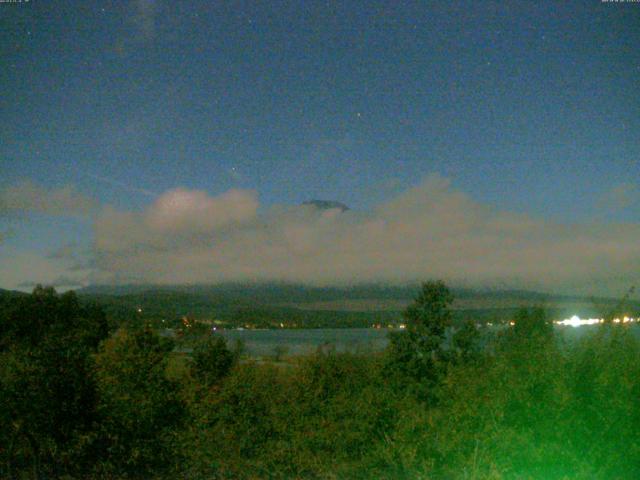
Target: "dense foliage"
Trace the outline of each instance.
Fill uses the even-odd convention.
[[[307,357],[289,357],[277,362],[248,361],[229,349],[221,337],[203,337],[190,356],[176,351],[172,342],[143,327],[108,331],[106,319],[100,308],[81,306],[73,293],[58,295],[52,290],[37,288],[32,295],[5,301],[0,312],[0,478],[15,478],[370,479],[640,479],[640,343],[629,325],[607,324],[595,327],[575,341],[567,344],[542,309],[521,310],[514,319],[515,325],[488,339],[474,324],[451,327],[451,293],[441,282],[428,282],[404,314],[407,330],[391,339],[389,350],[381,354],[338,354],[327,348]]]

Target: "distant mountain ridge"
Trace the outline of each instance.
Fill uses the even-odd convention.
[[[222,300],[245,300],[261,303],[290,303],[341,300],[379,299],[384,300],[412,300],[421,288],[418,283],[399,285],[391,285],[375,283],[346,286],[326,286],[322,287],[283,282],[262,282],[258,283],[240,282],[228,282],[211,285],[204,284],[188,285],[160,285],[146,284],[118,285],[95,285],[76,290],[81,295],[97,295],[120,296],[146,294],[161,294],[165,295],[178,294],[215,298]],[[580,296],[549,294],[540,292],[514,289],[497,290],[489,289],[451,288],[452,292],[456,298],[471,298],[500,299],[505,298],[541,302],[557,300],[570,301],[586,301],[586,297]],[[610,302],[616,300],[609,298],[597,298],[596,301]]]
[[[401,321],[402,313],[418,293],[420,287],[418,283],[399,285],[375,284],[318,287],[282,282],[270,282],[256,283],[231,282],[215,285],[154,285],[90,286],[77,291],[81,301],[104,305],[109,315],[118,318],[130,318],[134,311],[148,319],[175,319],[187,315],[197,319],[218,319],[234,325],[274,326],[289,322],[305,328],[323,328],[368,327],[375,323],[392,323]],[[471,289],[451,288],[455,299],[451,309],[457,322],[472,319],[481,322],[501,322],[512,318],[520,307],[544,306],[554,320],[562,319],[577,315],[585,319],[611,311],[620,299],[596,299],[574,296],[564,296],[519,290]],[[627,302],[629,316],[640,316],[640,301]]]

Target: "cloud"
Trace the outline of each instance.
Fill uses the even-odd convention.
[[[119,212],[106,208],[95,223],[95,282],[145,282],[165,284],[206,283],[233,280],[280,280],[320,284],[380,281],[401,282],[437,277],[459,285],[475,286],[496,284],[549,290],[598,291],[621,288],[639,280],[640,262],[640,225],[563,225],[508,212],[499,211],[473,201],[469,196],[452,188],[447,179],[434,175],[368,213],[353,211],[321,211],[311,206],[275,206],[259,215],[255,192],[233,190],[214,198],[205,192],[181,189],[166,192],[143,212]]]
[[[51,260],[61,260],[66,266],[66,272],[70,274],[71,273],[83,272],[85,275],[95,267],[92,252],[80,246],[74,242],[71,242],[56,249],[45,255],[45,258]],[[75,279],[76,283],[78,280],[76,277]]]
[[[368,212],[319,209],[311,205],[260,207],[256,191],[234,189],[215,196],[201,190],[176,188],[159,195],[142,211],[118,211],[108,206],[100,207],[70,186],[51,190],[28,181],[0,190],[0,214],[12,216],[33,212],[54,215],[92,215],[94,237],[91,252],[81,251],[72,242],[46,255],[17,251],[0,256],[1,286],[15,286],[31,282],[54,284],[63,288],[91,283],[142,283],[177,284],[280,280],[320,285],[368,282],[411,282],[440,277],[455,285],[474,286],[496,285],[573,293],[618,293],[640,281],[640,223],[619,223],[562,224],[494,208],[477,202],[452,186],[449,180],[434,174]],[[613,191],[621,206],[636,191],[628,187]]]
[[[185,245],[194,247],[200,243],[208,243],[215,235],[219,236],[229,229],[238,229],[240,225],[256,218],[258,205],[256,193],[248,190],[232,190],[213,198],[203,191],[178,188],[169,191],[160,196],[143,212],[120,212],[108,207],[97,217],[94,227],[96,252],[101,256],[116,255],[123,252],[170,251]]]
[[[175,233],[187,232],[192,233],[205,233],[230,223],[242,222],[252,218],[256,215],[258,204],[255,193],[242,190],[231,190],[217,197],[210,197],[205,191],[189,190],[179,188],[167,192],[158,198],[149,210],[145,220],[151,228],[164,232]]]
[[[50,285],[63,289],[75,288],[88,284],[89,270],[69,272],[70,263],[64,260],[48,258],[35,252],[18,249],[13,247],[0,250],[0,284],[2,288],[30,290],[37,284]]]
[[[62,246],[49,253],[45,258],[54,259],[75,259],[77,249],[77,245],[73,242]]]
[[[90,214],[97,206],[93,200],[77,192],[74,187],[69,185],[56,189],[49,189],[29,181],[25,181],[0,190],[0,215],[13,214],[40,213],[63,216],[84,216]]]

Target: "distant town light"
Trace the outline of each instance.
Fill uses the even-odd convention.
[[[570,318],[560,321],[554,322],[558,325],[562,325],[566,326],[577,327],[585,325],[592,325],[602,323],[604,323],[604,319],[595,318],[583,319],[576,315],[575,315]],[[617,324],[622,323],[635,323],[636,319],[626,316],[625,315],[622,319],[618,318],[614,318],[612,321]]]
[[[578,327],[584,325],[591,325],[600,323],[600,319],[580,319],[577,315],[571,316],[571,318],[556,322],[559,325],[569,326],[574,327]]]

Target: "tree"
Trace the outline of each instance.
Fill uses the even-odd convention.
[[[174,440],[184,417],[184,405],[179,395],[178,384],[168,379],[165,374],[168,358],[173,348],[173,342],[159,337],[147,328],[131,332],[121,329],[103,343],[96,358],[96,373],[99,398],[100,420],[96,443],[96,456],[101,460],[97,468],[101,475],[120,477],[148,478],[156,474],[171,471],[177,462]]]
[[[6,449],[0,448],[2,463],[0,476],[11,476],[27,470],[34,476],[70,474],[81,471],[90,464],[85,447],[96,418],[96,397],[92,356],[98,344],[107,334],[105,315],[100,308],[81,305],[73,291],[59,296],[54,289],[37,286],[31,295],[16,298],[6,304],[0,331],[0,445],[7,445]]]
[[[478,342],[480,334],[476,325],[472,320],[469,320],[453,334],[452,342],[455,356],[457,361],[468,361],[476,357],[480,353],[479,342]]]
[[[529,341],[543,341],[553,338],[553,325],[545,309],[541,307],[534,307],[530,309],[522,308],[517,312],[514,320],[513,335],[517,339]]]
[[[224,337],[217,335],[207,337],[198,343],[194,348],[192,356],[192,370],[193,376],[205,385],[210,386],[216,384],[227,375],[237,360],[238,354],[228,349],[227,344]]]
[[[445,357],[443,347],[447,328],[451,323],[452,314],[449,307],[453,301],[453,296],[443,281],[430,281],[422,284],[420,292],[413,302],[403,313],[406,323],[406,331],[391,334],[389,350],[392,364],[421,384],[423,389],[435,386],[442,370],[442,364]]]

